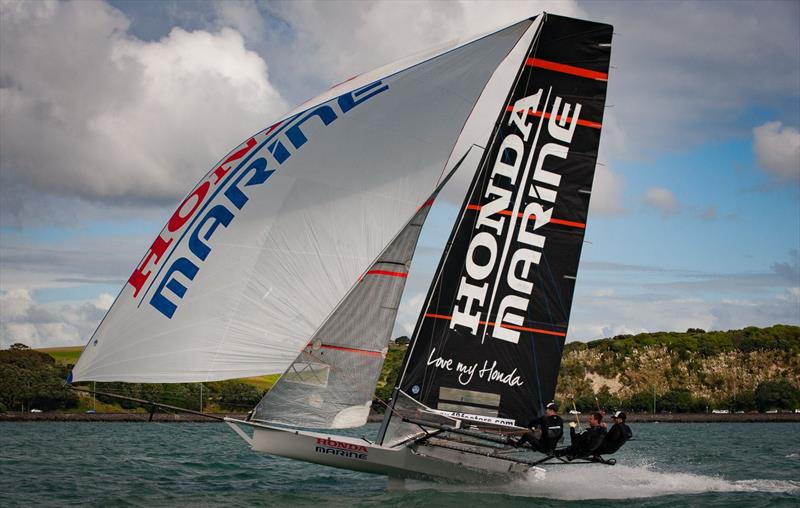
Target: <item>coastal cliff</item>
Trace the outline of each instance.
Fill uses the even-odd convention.
[[[626,335],[584,343],[574,342],[566,345],[562,361],[556,398],[571,405],[573,397],[579,410],[590,410],[597,407],[623,407],[636,411],[652,411],[654,398],[657,411],[700,412],[712,409],[745,410],[795,409],[800,403],[800,326],[775,325],[767,328],[750,327],[740,330],[706,332],[699,329],[690,329],[684,333],[666,332]]]

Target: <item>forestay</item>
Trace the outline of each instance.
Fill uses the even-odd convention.
[[[359,77],[337,87],[244,142],[210,170],[181,203],[139,263],[82,354],[73,372],[74,381],[189,382],[238,378],[285,371],[325,319],[416,212],[437,185],[456,142],[471,144],[460,132],[494,70],[522,38],[528,37],[529,19],[499,31],[409,65],[388,68]]]

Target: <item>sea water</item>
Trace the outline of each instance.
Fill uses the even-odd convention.
[[[388,489],[386,477],[329,468],[254,452],[223,423],[162,423],[0,422],[0,506],[54,506],[77,505],[112,506],[303,506],[326,507],[449,506],[460,507],[526,506],[549,507],[576,506],[606,507],[739,506],[745,507],[800,506],[800,423],[632,424],[635,437],[617,455],[617,466],[591,465],[551,466],[543,478],[530,478],[501,486],[457,485],[415,481],[407,483],[403,490]],[[349,431],[349,435],[374,437],[376,424]]]

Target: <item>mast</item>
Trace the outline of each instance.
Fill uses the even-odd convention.
[[[584,233],[604,107],[612,26],[545,14],[498,117],[487,150],[478,167],[444,251],[411,340],[392,401],[377,439],[381,444],[417,431],[402,425],[402,414],[421,411],[443,417],[511,425],[526,425],[543,413],[544,406],[553,396],[565,338]]]

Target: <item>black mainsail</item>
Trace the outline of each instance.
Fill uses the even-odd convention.
[[[584,233],[604,111],[612,26],[546,14],[501,112],[439,264],[416,327],[379,441],[393,441],[404,433],[396,420],[406,412],[423,408],[444,417],[507,425],[526,425],[544,412],[544,405],[553,398],[566,334]]]

